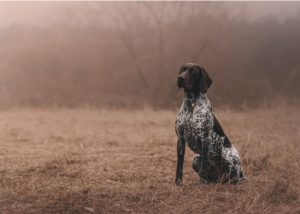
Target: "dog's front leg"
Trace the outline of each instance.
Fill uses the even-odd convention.
[[[183,173],[183,167],[185,151],[185,142],[183,137],[179,137],[177,143],[177,162],[176,177],[175,182],[178,186],[182,181]]]

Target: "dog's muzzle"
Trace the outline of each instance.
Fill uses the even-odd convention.
[[[184,78],[180,76],[177,78],[177,86],[180,88],[184,86]]]

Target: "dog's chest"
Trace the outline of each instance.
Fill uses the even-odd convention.
[[[176,121],[176,128],[178,135],[183,138],[193,152],[201,154],[202,144],[201,139],[204,139],[204,137],[209,131],[213,125],[213,118],[211,110],[208,105],[203,105],[203,103],[198,103],[193,110],[185,107],[184,103],[178,114]]]

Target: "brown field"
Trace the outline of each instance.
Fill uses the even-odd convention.
[[[44,110],[22,109],[9,110],[0,112],[0,213],[222,213],[300,213],[299,192],[299,167],[300,111],[296,108],[287,107],[268,110],[250,110],[244,111],[216,110],[216,114],[220,120],[227,134],[240,151],[243,167],[247,180],[238,185],[206,184],[200,183],[197,176],[191,169],[192,152],[187,149],[182,187],[174,185],[176,158],[176,138],[174,129],[175,111],[156,111],[147,109],[138,111],[81,109],[74,110],[66,109],[54,109]]]

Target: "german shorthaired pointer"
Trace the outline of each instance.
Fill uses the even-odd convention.
[[[177,150],[177,157],[176,184],[182,183],[184,157],[185,153],[185,144],[187,144],[192,151],[198,154],[194,157],[192,165],[193,169],[198,173],[200,177],[205,183],[214,182],[228,182],[234,184],[238,183],[244,176],[241,170],[239,153],[225,134],[220,124],[214,114],[213,114],[211,105],[206,95],[207,90],[213,82],[205,70],[205,69],[194,63],[187,63],[180,68],[179,74],[177,82],[177,86],[184,89],[184,99],[176,120],[176,133],[178,137]]]

